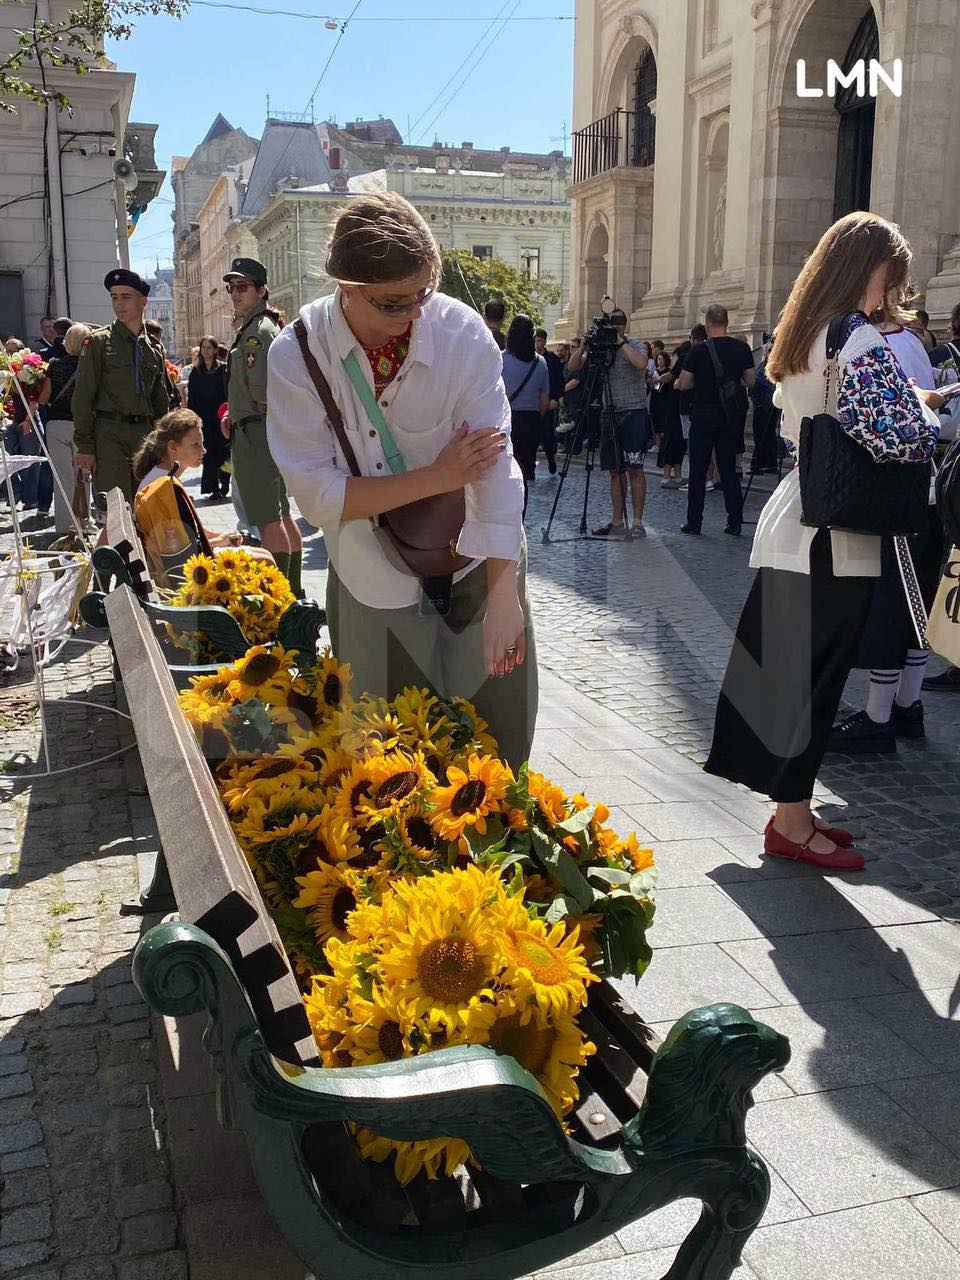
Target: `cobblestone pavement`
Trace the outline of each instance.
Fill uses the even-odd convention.
[[[178,1228],[162,1135],[162,1117],[154,1110],[157,1066],[148,1013],[131,981],[130,958],[143,921],[118,915],[119,903],[137,894],[136,851],[154,846],[148,803],[136,753],[124,753],[85,769],[31,781],[21,775],[37,768],[40,740],[37,702],[27,659],[0,687],[0,1035],[0,1275],[35,1280],[181,1280],[187,1274],[185,1253],[177,1247]],[[133,741],[124,719],[81,703],[113,704],[111,665],[107,649],[72,642],[48,670],[46,684],[52,768],[61,769],[118,751]],[[11,547],[7,512],[0,514],[0,554]]]

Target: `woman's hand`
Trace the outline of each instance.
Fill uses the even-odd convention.
[[[946,402],[946,398],[937,391],[927,389],[915,386],[916,391],[921,400],[925,402],[932,410],[940,410]]]
[[[507,579],[505,585],[494,590],[489,596],[483,623],[483,641],[485,666],[489,675],[505,676],[525,660],[525,634],[523,613],[514,581]]]
[[[96,459],[94,454],[77,453],[75,461],[75,466],[77,470],[89,473],[94,475],[96,468]]]
[[[484,428],[471,431],[465,422],[440,453],[430,469],[439,483],[438,492],[451,492],[482,479],[493,467],[507,446],[505,434],[497,428]]]

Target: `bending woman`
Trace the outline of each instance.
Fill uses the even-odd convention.
[[[525,547],[522,528],[523,480],[509,445],[510,410],[503,384],[501,353],[479,314],[438,292],[440,253],[428,226],[412,206],[392,192],[352,199],[334,224],[326,270],[338,283],[335,292],[300,309],[308,346],[339,410],[359,474],[353,474],[308,369],[293,325],[284,329],[270,347],[267,430],[270,449],[305,518],[322,528],[329,557],[327,610],[334,652],[353,666],[356,689],[392,698],[407,684],[430,685],[439,695],[471,698],[498,741],[503,756],[515,767],[528,758],[537,705],[536,660],[525,587]],[[417,577],[396,564],[380,540],[375,518],[425,497],[465,490],[466,517],[455,550],[471,559],[446,585],[446,613],[438,613]]]
[[[881,566],[881,537],[803,526],[798,468],[793,468],[763,509],[750,562],[758,571],[742,614],[718,705],[713,743],[705,769],[770,796],[778,806],[766,829],[764,848],[768,855],[796,859],[822,868],[860,870],[865,863],[848,832],[833,828],[812,813],[811,798],[839,702],[858,647]],[[828,407],[847,434],[879,463],[930,459],[940,426],[934,412],[942,397],[911,385],[871,319],[892,295],[903,306],[913,252],[897,227],[875,215],[858,211],[838,221],[824,234],[796,281],[785,306],[767,366],[770,379],[781,384],[784,440],[798,444],[801,420],[823,411],[828,327],[835,317],[846,316],[837,370],[830,374]]]

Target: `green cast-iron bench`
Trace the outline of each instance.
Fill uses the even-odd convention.
[[[219,606],[181,607],[164,604],[150,574],[146,557],[130,507],[118,487],[106,494],[105,544],[97,546],[92,555],[92,562],[103,589],[89,593],[80,601],[80,613],[86,624],[101,628],[105,626],[104,597],[110,585],[126,584],[133,589],[146,613],[158,627],[168,624],[183,635],[204,634],[213,646],[224,655],[223,661],[231,661],[242,656],[251,645],[239,624],[227,609]],[[278,625],[278,642],[286,648],[315,650],[320,631],[326,620],[325,611],[312,601],[297,601],[286,610]],[[218,664],[197,664],[178,660],[179,656],[174,650],[168,664],[178,688],[185,688],[193,677],[216,672]]]
[[[209,1015],[204,1041],[216,1071],[220,1122],[244,1135],[263,1196],[292,1249],[319,1280],[508,1280],[550,1266],[679,1198],[697,1198],[704,1208],[664,1280],[728,1280],[766,1205],[770,1186],[766,1166],[745,1144],[745,1117],[757,1082],[789,1061],[789,1043],[736,1005],[718,1004],[686,1014],[661,1044],[611,984],[596,984],[582,1020],[598,1050],[581,1076],[582,1098],[566,1135],[538,1085],[513,1059],[480,1046],[454,1048],[387,1064],[345,1069],[321,1068],[295,978],[228,821],[207,763],[176,701],[176,690],[146,614],[130,588],[121,585],[106,598],[105,609],[180,914],[147,932],[134,954],[134,982],[153,1009],[168,1016]],[[398,1141],[455,1135],[470,1144],[482,1168],[430,1183],[422,1176],[401,1190],[388,1167],[362,1161],[346,1129],[351,1122]]]

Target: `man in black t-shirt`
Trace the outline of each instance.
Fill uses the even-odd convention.
[[[704,319],[708,340],[691,348],[676,384],[678,392],[692,390],[691,421],[689,440],[690,461],[687,520],[682,527],[682,532],[699,535],[701,531],[707,474],[711,453],[715,452],[727,514],[726,533],[739,536],[742,524],[742,492],[736,472],[736,457],[748,405],[747,390],[753,386],[755,379],[752,351],[745,341],[727,336],[728,314],[723,305],[714,303],[707,308]]]

